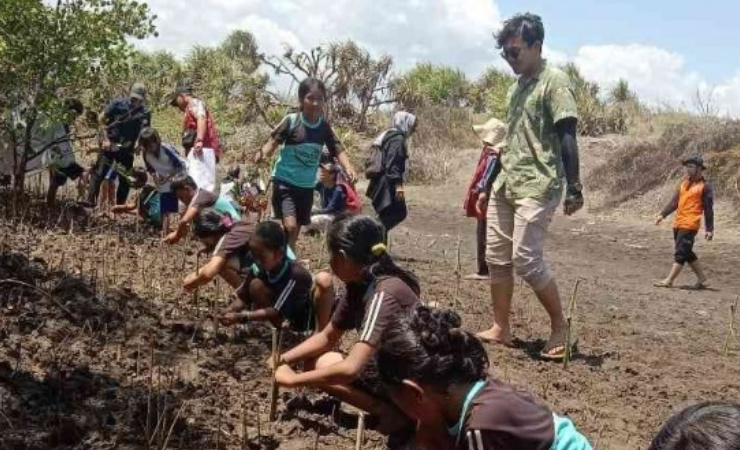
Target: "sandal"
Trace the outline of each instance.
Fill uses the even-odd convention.
[[[543,350],[540,354],[541,358],[547,361],[561,361],[565,359],[566,353],[566,349],[565,345],[558,345],[553,347],[548,350]],[[578,340],[576,339],[571,346],[571,358],[575,354],[577,350]]]
[[[672,288],[673,286],[672,284],[665,281],[661,281],[660,282],[656,282],[652,285],[655,287],[660,288]]]

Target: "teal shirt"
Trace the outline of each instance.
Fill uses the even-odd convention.
[[[237,220],[241,220],[241,215],[231,201],[225,197],[219,196],[214,205],[215,210],[222,214],[229,214],[232,219]]]
[[[311,189],[315,187],[318,168],[324,146],[328,149],[332,157],[336,157],[338,150],[338,142],[331,126],[322,116],[317,122],[312,124],[307,122],[302,113],[297,113],[286,116],[271,134],[273,138],[281,142],[282,146],[272,174],[275,179],[300,188]]]

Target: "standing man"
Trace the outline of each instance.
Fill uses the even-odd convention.
[[[133,167],[137,142],[142,129],[151,125],[151,113],[146,104],[146,89],[143,84],[136,83],[132,85],[129,97],[115,100],[110,103],[102,115],[102,120],[105,127],[105,136],[102,143],[102,150],[98,158],[95,169],[92,174],[88,194],[87,205],[92,207],[96,205],[101,183],[106,176],[112,172],[112,167],[115,162],[129,173]],[[119,182],[116,194],[116,205],[126,204],[130,188],[127,177],[119,177]]]
[[[703,177],[703,172],[706,168],[702,158],[698,156],[694,156],[683,161],[686,171],[686,176],[675,193],[671,201],[656,218],[656,225],[661,224],[664,219],[676,211],[674,223],[675,257],[674,262],[668,277],[664,280],[655,284],[656,287],[670,288],[683,269],[687,262],[697,277],[697,281],[693,289],[705,289],[707,278],[693,250],[696,235],[700,232],[702,215],[705,219],[706,239],[712,241],[714,234],[713,190],[711,184]]]
[[[557,285],[543,257],[544,246],[550,223],[565,191],[564,213],[570,215],[581,209],[584,203],[579,175],[579,161],[576,137],[577,117],[575,96],[568,76],[542,58],[542,50],[545,33],[541,17],[530,13],[516,15],[505,22],[502,30],[496,34],[497,46],[503,50],[501,54],[519,78],[508,92],[507,132],[506,147],[500,152],[501,171],[493,185],[487,211],[487,260],[489,267],[494,316],[493,327],[477,335],[484,341],[512,345],[512,337],[509,320],[514,284],[514,271],[529,284],[550,316],[551,334],[541,354],[544,359],[563,359],[565,352],[566,326]],[[487,194],[482,192],[480,202],[487,200]]]
[[[191,87],[181,86],[170,97],[170,104],[181,110],[184,114],[183,133],[182,144],[186,151],[189,163],[190,174],[195,180],[199,187],[215,193],[216,183],[216,173],[215,164],[220,160],[221,152],[214,121],[204,102],[197,98],[193,97]]]

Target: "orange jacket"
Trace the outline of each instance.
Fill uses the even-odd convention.
[[[692,180],[685,178],[678,188],[672,200],[661,213],[663,217],[666,217],[675,211],[677,211],[674,223],[674,228],[683,230],[694,231],[700,230],[702,214],[705,216],[705,227],[708,232],[713,232],[714,228],[713,197],[713,190],[711,184],[704,179],[696,180]]]

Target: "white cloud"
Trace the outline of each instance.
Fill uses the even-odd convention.
[[[500,25],[501,17],[496,0],[370,0],[204,0],[196,6],[179,0],[148,0],[150,7],[158,16],[159,37],[138,44],[147,50],[164,49],[183,57],[193,45],[213,45],[222,41],[231,30],[246,29],[254,34],[262,52],[272,54],[280,52],[285,42],[302,50],[324,43],[351,38],[375,54],[386,53],[393,55],[397,70],[403,70],[418,62],[430,62],[458,67],[473,79],[489,66],[508,69],[506,63],[500,58],[491,34]],[[650,104],[692,108],[696,91],[710,92],[721,111],[740,116],[740,72],[713,87],[698,73],[687,68],[685,57],[681,54],[645,44],[627,45],[584,45],[572,56],[545,45],[544,54],[552,63],[559,64],[574,60],[586,77],[601,84],[606,91],[621,78],[628,80],[633,90]]]
[[[634,44],[630,45],[582,46],[573,60],[586,78],[598,82],[606,91],[614,86],[618,80],[625,79],[641,99],[654,106],[667,106],[694,109],[697,91],[705,98],[710,98],[721,114],[740,115],[740,74],[715,86],[710,86],[704,77],[698,73],[687,69],[684,55],[654,46]]]

